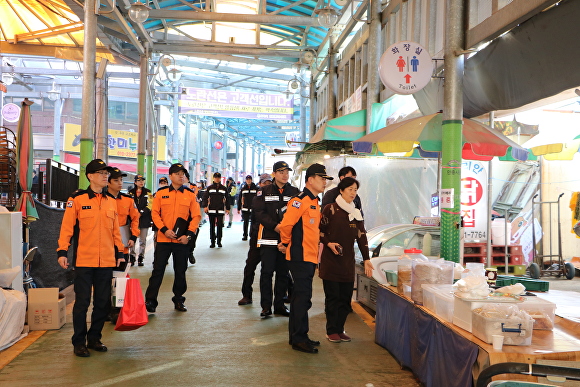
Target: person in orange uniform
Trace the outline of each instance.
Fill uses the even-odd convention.
[[[125,256],[125,260],[134,266],[135,262],[133,261],[128,261],[130,249],[134,247],[137,239],[140,235],[139,220],[140,222],[140,213],[136,206],[133,197],[127,194],[122,193],[121,190],[123,186],[123,177],[128,176],[117,168],[112,168],[108,181],[108,194],[116,200],[119,225],[121,227],[126,226],[130,220],[130,236],[126,246],[123,251]]]
[[[157,229],[157,242],[154,254],[153,271],[145,294],[146,308],[148,312],[154,313],[158,304],[157,298],[169,257],[173,254],[173,266],[175,274],[173,286],[174,296],[172,300],[177,311],[186,312],[187,309],[184,304],[185,299],[183,295],[187,289],[186,275],[188,255],[190,250],[188,243],[197,231],[201,217],[196,195],[187,187],[183,183],[186,170],[180,162],[170,166],[169,171],[170,185],[161,189],[157,192],[153,201],[152,212],[153,221]],[[187,230],[180,230],[175,227],[186,221],[190,220]]]
[[[327,180],[334,179],[327,175],[325,167],[320,164],[313,164],[306,171],[306,180],[304,190],[288,202],[287,211],[279,227],[281,240],[278,246],[280,251],[285,254],[294,283],[294,287],[291,297],[289,323],[289,342],[294,350],[315,354],[319,350],[314,346],[321,345],[319,341],[311,340],[308,336],[309,327],[308,312],[311,306],[313,276],[318,262],[319,240],[320,235],[319,228],[321,215],[318,195],[324,192]]]
[[[73,332],[72,341],[75,356],[83,357],[90,356],[89,348],[99,352],[107,352],[107,347],[101,342],[102,330],[110,307],[112,272],[114,267],[124,261],[123,252],[124,247],[120,235],[116,201],[106,194],[106,187],[111,169],[101,159],[95,159],[86,165],[86,175],[90,183],[86,190],[78,190],[73,193],[67,202],[61,226],[57,252],[59,265],[66,270],[69,266],[67,252],[71,244],[71,240],[74,236],[77,244],[73,256],[75,303],[73,309]],[[91,290],[93,295],[93,308],[90,327],[87,332],[86,316],[91,300]]]

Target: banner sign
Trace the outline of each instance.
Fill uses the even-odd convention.
[[[180,114],[233,118],[277,120],[293,120],[293,98],[288,99],[284,94],[269,94],[193,88],[189,87],[185,88],[186,94],[180,94],[179,109]]]
[[[463,160],[461,174],[461,216],[463,217],[465,241],[480,240],[487,240],[487,224],[488,220],[487,207],[487,171],[480,161]]]
[[[137,153],[138,133],[121,130],[108,129],[108,156],[130,158],[137,158]],[[80,125],[65,123],[63,128],[65,128],[63,150],[66,152],[80,152],[80,141],[81,127]],[[166,136],[158,136],[157,143],[158,150],[157,152],[159,160],[166,160]]]

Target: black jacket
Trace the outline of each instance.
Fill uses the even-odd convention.
[[[151,227],[152,223],[151,208],[153,198],[152,194],[150,190],[144,187],[142,189],[141,196],[136,196],[137,186],[127,192],[133,199],[137,208],[140,213],[139,228],[147,228]]]
[[[277,225],[281,222],[286,209],[287,202],[294,196],[300,193],[299,189],[287,183],[283,188],[281,193],[275,181],[273,184],[263,187],[256,195],[256,200],[253,201],[253,210],[256,220],[259,224],[258,235],[258,248],[262,245],[276,246],[279,241],[279,233],[274,230]]]
[[[245,211],[252,211],[252,205],[253,199],[256,195],[258,188],[254,182],[249,185],[245,184],[240,188],[240,194],[238,202],[238,210]],[[242,205],[242,201],[245,203]]]
[[[226,210],[230,210],[230,202],[228,196],[226,187],[219,183],[215,183],[207,187],[203,200],[201,207],[205,208],[206,206],[208,209],[208,214],[213,215],[211,214],[224,215]]]

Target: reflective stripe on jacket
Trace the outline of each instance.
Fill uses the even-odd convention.
[[[106,194],[96,193],[89,188],[85,190],[78,190],[70,196],[67,202],[61,226],[57,252],[58,257],[67,256],[67,252],[71,244],[71,240],[74,236],[77,241],[76,246],[74,267],[116,267],[116,258],[122,258],[124,248],[119,229],[119,223],[117,215],[117,205],[114,199]]]
[[[280,227],[281,242],[287,246],[286,253],[286,259],[294,261],[305,261],[317,264],[318,260],[319,243],[320,235],[319,228],[321,215],[318,201],[318,197],[313,195],[311,191],[306,188],[298,196],[294,197],[289,201],[286,213]]]
[[[277,245],[279,241],[279,234],[274,230],[282,220],[286,209],[287,202],[291,199],[291,197],[299,194],[299,189],[287,183],[280,189],[275,182],[272,184],[261,188],[256,195],[252,209],[255,214],[256,219],[259,224],[258,234],[257,239],[263,243],[258,243],[258,247],[263,244],[266,245]],[[265,244],[264,241],[271,241]]]

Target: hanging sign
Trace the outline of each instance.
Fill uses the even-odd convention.
[[[1,113],[4,120],[8,122],[16,122],[19,120],[21,108],[17,105],[13,103],[8,103],[2,107]]]
[[[482,240],[487,240],[487,224],[488,220],[487,213],[487,190],[485,189],[487,184],[487,172],[481,161],[463,160],[461,172],[461,215],[463,218],[465,241]]]
[[[440,189],[440,196],[439,194],[440,199],[439,204],[441,209],[453,209],[455,205],[454,204],[454,190],[455,189],[452,188],[448,189]]]
[[[285,137],[285,141],[288,148],[300,148],[300,144],[296,142],[298,142],[302,141],[301,137],[300,132],[295,131],[293,132],[286,132]]]
[[[419,44],[411,41],[403,41],[391,45],[383,54],[380,59],[379,66],[379,75],[384,85],[396,93],[401,94],[412,94],[424,88],[430,81],[433,71],[433,65],[431,57],[428,51]]]

